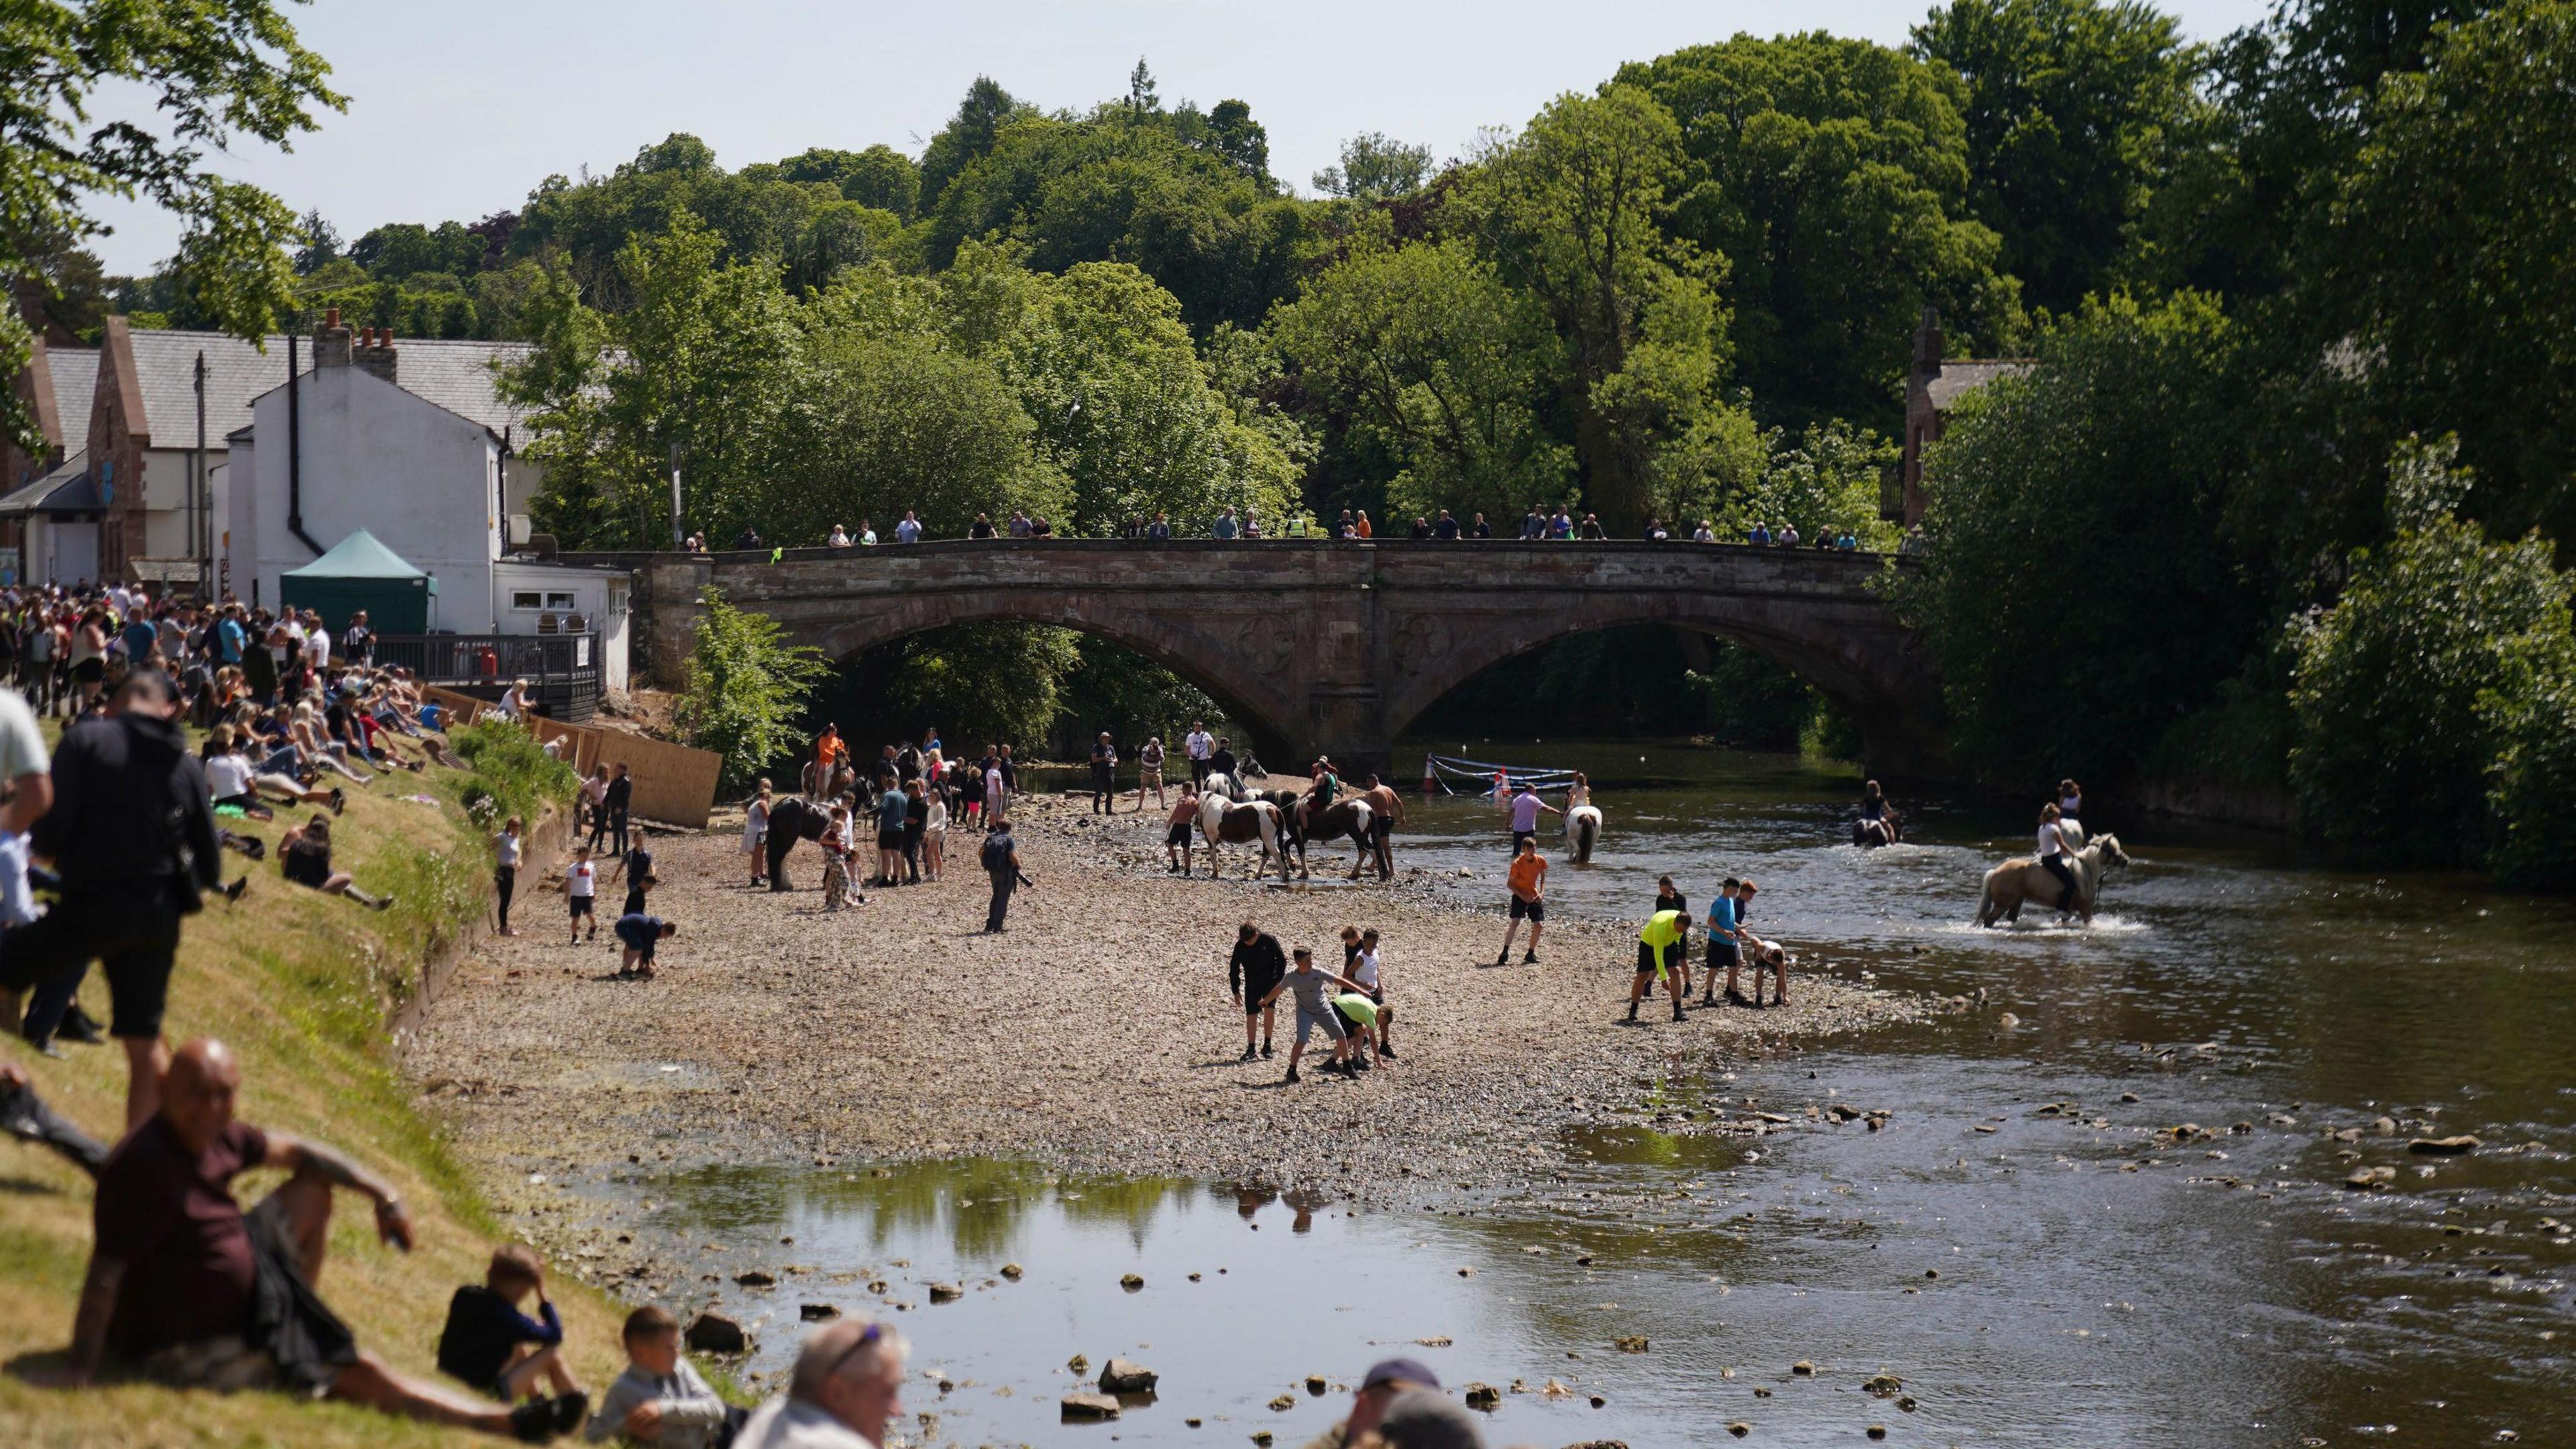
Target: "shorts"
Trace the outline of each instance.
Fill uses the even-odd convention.
[[[900,852],[904,847],[904,831],[900,828],[879,830],[877,837],[877,845],[880,850]]]
[[[1740,948],[1734,941],[1712,936],[1706,947],[1706,962],[1712,968],[1723,966],[1732,969],[1740,964]]]
[[[1340,1014],[1353,1023],[1363,1027],[1375,1027],[1380,1008],[1369,996],[1358,993],[1343,993],[1333,998],[1333,1004]]]
[[[1163,782],[1163,773],[1160,767],[1149,767],[1140,769],[1140,788],[1161,789]]]
[[[575,919],[587,916],[595,917],[595,896],[570,896],[568,899],[570,916]]]
[[[1512,834],[1510,852],[1516,856],[1522,842],[1526,841],[1535,845],[1537,837],[1535,830],[1514,830]]]
[[[620,916],[642,914],[646,911],[646,899],[644,890],[639,887],[631,887],[626,895]]]
[[[1510,899],[1509,916],[1512,921],[1528,920],[1534,924],[1543,924],[1545,917],[1545,907],[1543,899],[1531,900],[1514,895]]]
[[[1167,834],[1166,845],[1174,847],[1186,847],[1192,843],[1192,826],[1185,822],[1171,826]]]
[[[1661,951],[1643,940],[1638,943],[1636,974],[1640,976],[1650,975],[1663,976],[1667,974],[1667,961],[1674,952],[1673,947]]]
[[[1279,978],[1274,977],[1264,980],[1246,980],[1243,1001],[1247,1017],[1258,1017],[1264,1009],[1263,1001],[1278,983]]]
[[[1347,1035],[1338,1011],[1328,1007],[1321,1010],[1310,1009],[1301,1002],[1297,1008],[1297,1044],[1302,1046],[1308,1041],[1310,1031],[1320,1029],[1330,1041],[1337,1043],[1344,1041]]]
[[[104,681],[105,665],[103,658],[93,657],[80,661],[72,666],[72,678],[79,683],[98,683]]]
[[[147,1039],[159,1037],[180,933],[181,916],[173,892],[194,887],[155,881],[127,891],[87,893],[65,898],[40,919],[8,930],[0,961],[9,989],[20,989],[69,972],[77,980],[93,959],[101,962],[110,987],[113,1013],[110,1031],[115,1037]]]

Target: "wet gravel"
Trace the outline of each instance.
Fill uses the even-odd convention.
[[[1695,1010],[1679,1024],[1659,1002],[1623,1025],[1636,923],[1550,921],[1539,965],[1493,965],[1504,926],[1501,852],[1491,866],[1492,906],[1468,911],[1438,902],[1397,841],[1397,880],[1341,885],[1349,854],[1315,851],[1312,887],[1242,880],[1250,855],[1230,849],[1227,880],[1168,873],[1155,814],[1095,817],[1081,799],[1023,798],[1017,822],[1022,861],[1038,884],[1019,893],[1005,934],[980,934],[988,887],[973,863],[979,836],[954,832],[946,880],[867,893],[866,905],[834,915],[820,910],[820,854],[803,844],[790,860],[791,894],[749,888],[736,825],[653,839],[660,880],[649,909],[680,924],[651,982],[614,980],[619,954],[603,924],[599,944],[566,945],[563,896],[522,882],[515,939],[492,939],[410,1043],[409,1068],[510,1212],[544,1210],[552,1181],[633,1160],[668,1166],[720,1161],[840,1165],[912,1157],[1001,1156],[1079,1171],[1198,1177],[1415,1206],[1545,1180],[1563,1128],[1632,1112],[1642,1082],[1692,1077],[1758,1052],[1927,1016],[1943,1004],[1842,979],[1809,942],[1789,1008]],[[1247,917],[1331,965],[1343,924],[1380,929],[1398,1060],[1353,1081],[1306,1066],[1299,1084],[1283,1082],[1295,1014],[1283,1003],[1276,1058],[1242,1063],[1242,1013],[1226,993],[1225,963],[1236,923]],[[623,886],[601,881],[602,912],[614,910]]]

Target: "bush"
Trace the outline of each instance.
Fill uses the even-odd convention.
[[[477,823],[493,829],[509,817],[518,816],[532,824],[548,805],[567,803],[579,786],[573,767],[545,751],[527,726],[505,719],[491,718],[452,728],[447,735],[453,750],[471,766],[471,774],[459,782],[460,799]]]
[[[2504,646],[2499,684],[2479,697],[2479,717],[2496,742],[2488,795],[2494,834],[2493,868],[2504,884],[2524,889],[2558,891],[2576,890],[2576,634],[2565,598],[2553,603],[2537,629]]]
[[[679,710],[679,722],[691,745],[723,756],[723,781],[738,786],[758,776],[767,763],[792,755],[797,743],[793,726],[814,686],[828,671],[817,650],[786,643],[780,626],[765,616],[734,609],[712,588],[702,596],[689,687]]]
[[[2448,443],[2403,447],[2390,468],[2389,499],[2396,535],[2388,544],[2351,555],[2351,580],[2336,607],[2293,624],[2297,660],[2290,697],[2297,727],[2289,765],[2305,822],[2328,843],[2391,863],[2443,866],[2512,861],[2515,871],[2548,874],[2557,845],[2544,837],[2571,810],[2566,736],[2549,734],[2569,713],[2568,583],[2553,569],[2550,546],[2536,536],[2500,545],[2452,512],[2470,482]],[[2508,795],[2503,852],[2492,848],[2499,832],[2491,801]]]

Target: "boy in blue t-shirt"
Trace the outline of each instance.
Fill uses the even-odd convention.
[[[655,974],[653,961],[658,942],[676,934],[676,923],[639,912],[622,916],[611,929],[624,948],[619,976],[650,980]]]
[[[1711,900],[1706,918],[1707,936],[1703,1005],[1715,1006],[1715,986],[1718,968],[1723,965],[1727,974],[1726,992],[1730,1000],[1741,1000],[1737,987],[1741,958],[1739,942],[1741,931],[1738,903],[1741,885],[1739,878],[1729,877],[1723,880],[1719,893]]]

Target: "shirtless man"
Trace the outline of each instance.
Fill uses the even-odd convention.
[[[1191,868],[1190,859],[1193,838],[1192,833],[1201,806],[1196,783],[1183,783],[1177,801],[1168,814],[1166,845],[1168,870],[1188,874]]]

